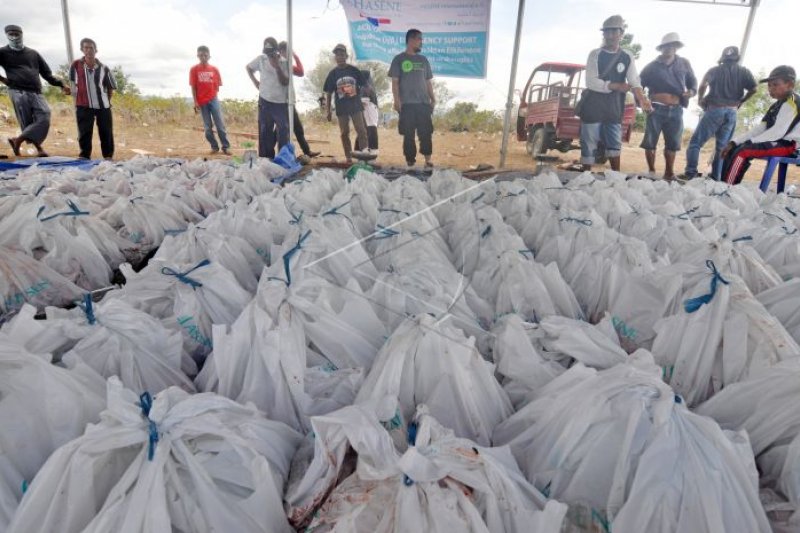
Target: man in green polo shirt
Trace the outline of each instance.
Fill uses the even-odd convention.
[[[426,57],[420,54],[423,40],[421,31],[411,28],[406,34],[406,50],[394,57],[389,70],[389,75],[392,79],[392,88],[394,100],[394,108],[399,114],[398,132],[404,137],[403,151],[408,167],[413,168],[416,163],[417,149],[415,139],[415,133],[419,138],[419,152],[425,157],[425,168],[432,168],[432,135],[433,131],[432,114],[435,104],[435,99],[432,82],[432,70]]]

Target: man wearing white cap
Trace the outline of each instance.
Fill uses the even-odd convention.
[[[665,35],[657,49],[662,54],[643,69],[640,77],[643,88],[647,88],[653,105],[653,112],[648,114],[645,135],[640,146],[645,149],[647,163],[651,174],[655,172],[656,147],[660,136],[663,131],[665,146],[664,153],[665,165],[664,179],[671,179],[675,178],[674,163],[676,154],[681,148],[683,128],[683,109],[688,107],[689,99],[697,93],[697,80],[688,60],[677,55],[676,51],[684,46],[677,33],[672,32]]]

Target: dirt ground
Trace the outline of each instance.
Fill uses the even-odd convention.
[[[196,120],[177,125],[115,123],[116,159],[127,159],[139,154],[193,159],[199,157],[209,157],[209,148],[202,131],[202,122],[198,115]],[[460,133],[437,131],[434,135],[434,149],[433,160],[436,165],[467,171],[482,163],[498,167],[501,141],[501,133],[464,132]],[[343,163],[343,153],[336,123],[309,123],[305,125],[307,139],[313,149],[323,154],[313,160],[313,164]],[[44,145],[50,155],[77,156],[78,151],[76,126],[71,113],[54,113],[50,134]],[[402,139],[394,128],[379,128],[380,155],[377,162],[385,166],[403,166]],[[642,135],[634,133],[630,143],[623,146],[622,170],[629,173],[643,173],[647,171],[643,150],[638,147]],[[228,129],[234,156],[241,156],[245,150],[257,148],[256,125],[248,126],[231,125]],[[537,165],[526,152],[524,143],[511,136],[506,161],[506,169],[534,169]],[[555,165],[567,164],[579,160],[579,152],[574,150],[564,154],[552,150],[548,155],[558,156],[560,160]],[[0,122],[0,139],[16,135],[16,121],[12,118],[5,122]],[[749,181],[759,181],[765,164],[756,160],[745,178]],[[789,168],[787,183],[800,183],[800,168]],[[682,172],[685,165],[685,151],[677,155],[676,172]],[[713,142],[709,142],[701,155],[701,163],[708,160]],[[0,144],[0,153],[13,158],[9,147],[4,142]],[[100,157],[100,147],[95,135],[94,157]],[[663,159],[660,153],[656,169],[663,173]],[[26,149],[33,153],[33,148],[27,145],[23,149],[23,156]]]

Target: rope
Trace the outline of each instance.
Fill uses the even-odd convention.
[[[202,267],[208,266],[211,260],[205,259],[192,268],[185,272],[178,272],[169,267],[162,267],[161,274],[175,276],[180,281],[190,286],[194,289],[204,286],[203,284],[189,277],[188,274]]]
[[[410,421],[407,427],[407,442],[409,446],[415,446],[417,434],[418,427],[416,422]],[[404,478],[403,481],[404,485],[409,486],[413,485],[414,481],[407,475],[404,474]]]
[[[716,266],[712,260],[707,260],[706,265],[711,271],[713,276],[711,281],[709,293],[698,297],[688,299],[684,301],[684,308],[687,313],[692,313],[697,311],[705,304],[709,303],[713,298],[716,292],[718,281],[728,286],[729,282],[722,277],[717,270]]]
[[[307,230],[306,233],[300,236],[296,245],[282,256],[286,280],[275,277],[269,277],[268,280],[279,280],[284,282],[287,286],[291,285],[291,278],[290,263],[291,259],[297,252],[301,250],[302,245],[312,232],[311,230]]]
[[[149,392],[145,392],[140,395],[140,405],[142,412],[142,414],[148,422],[148,460],[152,461],[154,457],[155,448],[159,440],[158,428],[155,422],[149,418],[149,413],[151,409],[153,400],[151,395]]]
[[[565,221],[578,223],[588,227],[588,226],[592,226],[593,224],[592,220],[588,219],[581,219],[570,217],[565,217],[560,219],[560,221]]]
[[[40,221],[43,222],[56,218],[60,216],[79,216],[90,215],[89,211],[81,211],[77,206],[72,200],[67,200],[67,205],[71,210],[50,215],[44,218],[39,218]],[[42,206],[37,213],[37,218],[41,215],[45,208],[46,207]]]
[[[683,220],[689,220],[689,215],[690,215],[695,212],[699,209],[699,205],[686,211],[685,212],[678,215],[671,215],[675,218],[677,218]]]
[[[80,306],[83,310],[86,316],[87,320],[90,325],[96,324],[96,318],[94,313],[92,295],[91,293],[88,293],[83,296],[83,302]]]

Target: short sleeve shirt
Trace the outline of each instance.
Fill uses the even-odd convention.
[[[222,84],[220,73],[216,67],[209,65],[197,64],[191,68],[190,72],[189,81],[190,85],[196,89],[197,99],[197,105],[203,106],[209,103],[217,96],[219,88]]]
[[[401,102],[405,104],[430,104],[430,98],[427,87],[427,81],[433,78],[431,67],[426,57],[419,54],[410,55],[404,51],[393,58],[389,71],[389,77],[398,79]]]
[[[324,93],[335,93],[336,114],[339,116],[351,115],[363,111],[363,106],[360,97],[360,93],[363,86],[363,76],[360,70],[354,66],[347,64],[342,67],[336,67],[329,72],[323,87]]]
[[[705,77],[710,87],[709,93],[706,98],[706,103],[719,106],[735,106],[739,104],[744,95],[745,91],[753,90],[758,86],[752,72],[746,68],[735,63],[723,64],[709,70]]]
[[[259,96],[266,101],[273,103],[288,103],[288,86],[281,85],[277,70],[271,65],[267,54],[261,54],[248,64],[249,68],[254,71],[259,72]],[[280,67],[288,77],[288,63],[285,59],[281,58],[279,62]]]

